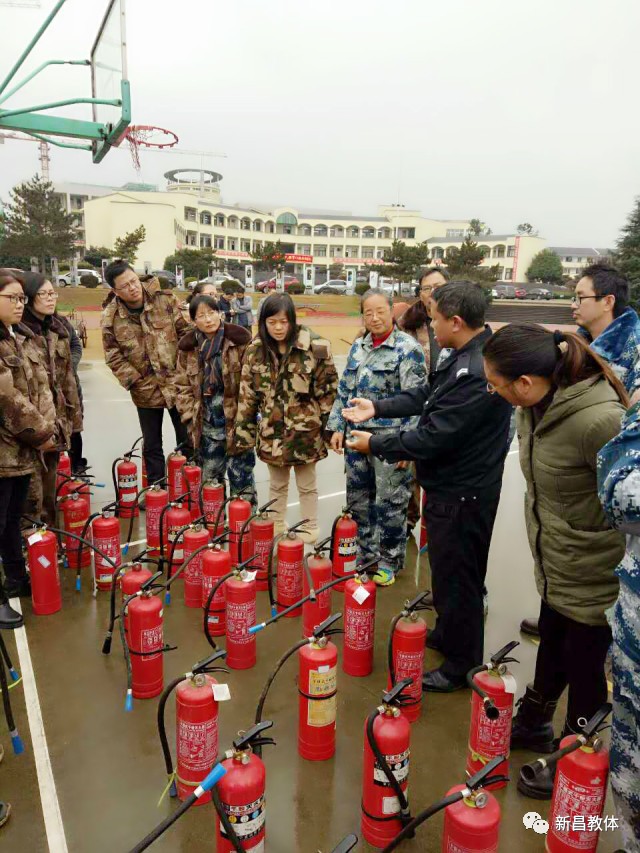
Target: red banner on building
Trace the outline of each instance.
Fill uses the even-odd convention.
[[[285,262],[302,263],[309,263],[309,264],[313,262],[313,256],[309,255],[287,253],[285,256]]]

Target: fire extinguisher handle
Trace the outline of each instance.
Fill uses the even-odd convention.
[[[277,502],[277,498],[269,501],[261,506],[257,510],[257,514],[262,514],[268,512],[275,512],[269,509],[273,504]]]
[[[487,783],[488,778],[497,768],[502,763],[507,760],[506,756],[496,756],[465,782],[466,787],[472,791],[480,787],[484,787]]]
[[[388,691],[383,693],[382,700],[383,704],[388,705],[398,705],[403,697],[402,696],[403,691],[413,683],[413,678],[408,677],[399,681]]]
[[[333,849],[332,853],[348,853],[355,847],[359,840],[357,834],[350,834],[341,841],[338,846]]]
[[[233,745],[236,750],[241,750],[245,749],[249,746],[275,744],[275,741],[271,738],[265,738],[261,737],[262,733],[273,726],[273,721],[269,720],[265,720],[254,725],[241,736],[233,741]]]
[[[368,574],[372,575],[376,574],[377,570],[378,563],[380,559],[380,555],[375,555],[360,566],[356,566],[355,572],[358,574]]]
[[[192,668],[192,672],[195,674],[208,671],[208,667],[216,660],[226,657],[227,652],[223,649],[221,649],[216,651],[208,657],[196,663]]]
[[[404,611],[410,613],[416,610],[432,610],[431,597],[428,602],[424,600],[431,596],[431,590],[426,590],[418,595],[412,600],[407,600],[404,607]]]
[[[329,628],[338,621],[342,618],[342,613],[340,612],[330,616],[314,629],[313,633],[313,637],[317,639],[318,638],[327,633]]]
[[[141,591],[147,591],[163,573],[160,571],[154,574],[143,583],[140,588]]]
[[[507,655],[515,648],[521,644],[516,640],[510,642],[493,655],[490,658],[491,663],[497,668],[500,664],[510,662],[519,662],[514,658],[508,658]]]
[[[318,554],[319,553],[329,549],[331,545],[332,537],[328,536],[323,540],[318,543],[314,546],[314,553]]]

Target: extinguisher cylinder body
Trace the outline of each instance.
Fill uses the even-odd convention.
[[[404,695],[409,701],[403,704],[402,711],[410,722],[414,722],[420,717],[423,699],[422,686],[427,628],[426,622],[413,612],[409,617],[402,617],[396,624],[392,640],[392,651],[395,682],[408,678],[413,679],[412,684],[405,689]],[[389,679],[388,688],[392,686]]]
[[[489,670],[476,673],[473,677],[475,682],[491,699],[498,713],[497,718],[491,719],[487,716],[482,699],[475,691],[471,691],[471,715],[466,769],[469,776],[473,776],[492,759],[500,755],[509,756],[514,702],[516,685],[515,680],[508,671],[501,676],[497,670]],[[509,763],[507,758],[495,771],[495,775],[508,775]],[[487,786],[487,790],[493,790],[505,787],[507,781],[501,781]]]
[[[597,751],[588,746],[583,746],[561,758],[557,765],[549,820],[549,828],[546,839],[546,850],[550,853],[594,853],[597,849],[600,832],[596,827],[589,830],[589,818],[603,817],[609,770],[609,755],[607,749],[603,747]],[[561,739],[560,748],[565,748],[575,741],[574,734]],[[571,815],[570,821],[556,821],[556,818]],[[576,822],[576,817],[583,818],[586,831],[581,828],[581,821]]]
[[[142,452],[141,457],[142,455],[141,466],[141,475],[142,489],[145,490],[147,489],[149,485],[145,459],[144,454],[144,448],[142,448]]]
[[[306,601],[302,606],[303,622],[303,636],[310,638],[315,628],[327,619],[331,614],[331,588],[316,595],[316,601]],[[314,589],[317,590],[331,581],[332,577],[332,564],[330,560],[320,555],[311,555],[307,562]],[[303,571],[303,598],[310,593],[307,573]]]
[[[194,529],[189,529],[184,532],[183,540],[184,550],[184,560],[187,564],[182,576],[184,580],[184,599],[186,607],[197,608],[202,607],[202,561],[204,552],[199,553],[193,560],[188,558],[199,548],[206,546],[209,541],[209,535],[207,529],[199,526]]]
[[[376,585],[370,580],[362,582],[357,578],[352,578],[345,582],[344,593],[344,623],[345,629],[343,659],[343,671],[351,676],[362,677],[369,675],[373,669],[376,592]]]
[[[265,848],[265,796],[266,774],[263,762],[253,752],[240,752],[223,761],[222,765],[227,772],[217,784],[217,791],[222,807],[230,819],[239,841],[244,850],[262,852]],[[217,816],[216,853],[234,853],[235,848],[224,832],[220,819]]]
[[[333,537],[331,550],[334,579],[355,572],[357,559],[357,550],[358,528],[356,523],[350,515],[346,514],[336,521],[333,532]],[[336,590],[342,592],[344,589],[344,582],[336,584]]]
[[[184,466],[183,473],[185,481],[185,486],[184,491],[189,491],[189,505],[192,522],[201,516],[199,501],[200,488],[201,484],[202,472],[199,466],[188,464]]]
[[[199,674],[180,683],[176,689],[176,727],[177,791],[180,799],[185,800],[208,774],[215,763],[218,751],[218,704],[213,695],[213,685],[217,683],[212,677],[206,674]],[[206,792],[203,796],[197,799],[194,805],[210,802],[211,792]]]
[[[187,462],[186,456],[179,452],[173,452],[169,454],[167,461],[167,477],[169,496],[170,501],[176,501],[186,491],[184,478],[183,469]]]
[[[62,475],[70,478],[72,471],[71,460],[67,452],[63,451],[59,456],[57,470],[57,486],[62,479]]]
[[[128,597],[137,593],[141,588],[144,583],[152,577],[152,572],[145,568],[139,563],[135,563],[130,569],[120,576],[120,582],[122,598],[122,602]],[[128,637],[128,613],[124,613],[124,623],[125,633]]]
[[[221,483],[213,483],[209,482],[204,484],[202,494],[203,507],[208,529],[212,538],[221,534],[224,528],[225,518],[221,517],[220,523],[216,529],[215,526],[216,520],[220,509],[225,499],[224,485]]]
[[[118,509],[119,515],[122,518],[128,519],[139,516],[139,509],[136,502],[136,498],[138,490],[138,472],[137,465],[131,460],[123,460],[117,464],[116,469]]]
[[[133,697],[139,699],[151,698],[161,694],[163,687],[163,635],[162,604],[159,597],[143,595],[132,600],[128,606],[128,640],[131,657]]]
[[[160,519],[162,511],[169,504],[169,494],[165,489],[158,487],[153,487],[145,494],[146,518],[146,541],[149,552],[156,552],[160,550]]]
[[[363,836],[369,844],[381,848],[386,846],[402,829],[400,817],[400,804],[389,781],[370,746],[365,722],[361,827]],[[379,750],[387,762],[403,793],[406,793],[408,786],[410,751],[410,723],[398,709],[387,709],[382,713],[378,714],[373,723],[373,735]],[[398,813],[398,819],[392,818]]]
[[[117,568],[121,565],[120,528],[119,521],[115,516],[103,515],[94,519],[91,526],[92,532],[92,538],[94,546],[110,558]],[[110,590],[115,570],[111,564],[99,554],[94,552],[93,557],[94,561],[96,585],[99,590],[104,591]]]
[[[468,853],[497,853],[498,848],[501,811],[497,800],[490,792],[483,790],[474,798],[460,800],[446,807],[442,840],[442,853],[451,853],[461,851]],[[465,790],[465,785],[459,785],[450,789],[446,796]],[[485,801],[484,807],[479,807],[474,803]]]
[[[61,590],[58,563],[58,549],[56,536],[49,530],[33,533],[28,540],[28,559],[31,581],[33,612],[37,615],[48,615],[58,612],[62,606]]]
[[[253,562],[257,567],[256,585],[259,591],[264,591],[268,589],[268,571],[269,555],[273,546],[274,534],[274,521],[267,518],[256,518],[249,523],[250,538],[253,550],[250,554],[247,548],[247,535],[245,534],[242,547],[243,559],[248,559],[252,553],[256,555]]]
[[[248,669],[254,666],[257,658],[255,634],[249,634],[249,628],[256,624],[256,586],[255,579],[246,581],[236,577],[230,577],[223,585],[225,589],[226,633],[227,665],[233,669]]]
[[[206,607],[209,594],[219,579],[231,571],[231,557],[229,553],[215,546],[212,550],[208,550],[202,553],[202,584],[201,607]],[[220,586],[212,601],[207,618],[209,633],[213,636],[223,636],[226,631],[225,583]]]
[[[277,579],[276,588],[277,610],[281,612],[297,602],[303,597],[303,573],[304,544],[301,538],[296,535],[288,535],[279,541],[276,547],[277,557]],[[286,614],[284,618],[294,618],[300,616],[303,608],[299,607]]]
[[[236,566],[242,561],[239,552],[239,536],[243,526],[250,517],[252,513],[252,508],[250,502],[241,498],[235,498],[228,503],[229,535],[229,551],[231,555],[232,566]],[[243,551],[250,556],[253,555],[250,528],[244,534],[243,545]]]
[[[181,505],[173,506],[166,512],[164,521],[165,537],[165,553],[171,560],[170,572],[173,577],[184,561],[184,545],[183,540],[177,541],[179,534],[185,526],[189,525],[191,521],[191,515],[188,509]]]
[[[64,500],[62,504],[63,518],[64,530],[80,537],[90,514],[90,501],[88,495],[75,493]],[[80,554],[81,544],[77,539],[70,537],[65,537],[65,553],[69,567],[75,569],[91,566],[91,550],[84,545]]]
[[[298,653],[299,659],[299,677],[298,681],[299,707],[298,752],[304,759],[315,761],[327,760],[335,754],[336,723],[337,647],[329,641],[315,642],[301,647]]]

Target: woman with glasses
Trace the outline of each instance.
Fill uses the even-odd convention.
[[[65,326],[56,315],[57,294],[50,280],[40,273],[25,272],[23,276],[24,282],[24,292],[28,300],[24,311],[23,322],[34,335],[44,361],[55,406],[58,440],[57,446],[49,452],[42,455],[40,470],[32,477],[27,505],[29,513],[51,525],[55,525],[56,513],[55,490],[59,451],[70,449],[71,433],[83,431],[82,409],[73,367],[70,344],[70,336]]]
[[[174,379],[176,394],[176,406],[183,422],[187,426],[194,449],[199,454],[203,471],[203,481],[223,482],[226,473],[232,493],[250,492],[255,503],[255,454],[253,450],[238,451],[235,435],[242,360],[247,346],[251,341],[251,332],[236,325],[225,322],[219,301],[212,295],[197,294],[189,303],[190,318],[196,327],[184,335],[179,344],[176,372]]]
[[[624,538],[610,527],[597,496],[597,452],[618,433],[628,398],[624,387],[608,365],[578,335],[548,330],[536,324],[509,325],[496,332],[484,345],[483,352],[488,388],[516,406],[521,466],[526,482],[525,515],[538,592],[542,598],[539,621],[540,640],[533,684],[528,687],[513,722],[511,748],[551,753],[555,747],[553,718],[559,698],[568,687],[568,701],[562,736],[579,731],[582,719],[588,720],[608,698],[604,663],[612,639],[605,613],[615,602],[619,591],[615,570],[624,553]],[[538,782],[519,781],[518,790],[527,795],[546,800],[552,795],[553,775],[548,771]]]
[[[33,334],[21,322],[26,298],[23,292],[22,275],[12,270],[0,269],[0,551],[5,580],[0,582],[0,629],[20,627],[23,617],[8,604],[8,597],[30,594],[29,581],[22,552],[21,517],[27,496],[30,478],[40,469],[39,457],[56,449],[57,441],[54,405],[45,369]]]
[[[243,365],[236,438],[239,447],[249,450],[257,444],[258,455],[268,466],[270,478],[270,499],[277,500],[273,507],[277,531],[284,530],[290,474],[294,469],[300,500],[300,517],[308,520],[308,525],[300,535],[306,543],[314,543],[319,536],[316,463],[327,455],[324,430],[336,393],[338,379],[328,340],[319,337],[307,328],[298,324],[294,303],[288,294],[272,294],[265,300],[259,313],[258,338],[248,347]]]

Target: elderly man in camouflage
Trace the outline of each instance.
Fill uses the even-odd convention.
[[[187,431],[175,407],[175,387],[173,381],[176,365],[179,338],[190,328],[181,311],[177,299],[170,291],[162,291],[156,278],[149,276],[141,280],[126,261],[116,260],[105,269],[105,279],[112,289],[104,303],[101,323],[103,344],[106,362],[122,386],[129,391],[136,406],[143,437],[143,450],[149,483],[155,482],[164,476],[165,466],[162,438],[163,409],[168,409],[175,431],[177,444],[189,448]]]
[[[611,747],[611,782],[626,853],[640,853],[640,390],[634,396],[622,423],[621,432],[602,448],[598,456],[598,478],[600,499],[610,522],[627,536],[626,554],[616,570],[620,583],[618,600],[609,613],[613,636],[613,717]]]
[[[362,298],[361,309],[367,333],[352,345],[327,427],[333,433],[330,445],[335,452],[342,453],[347,425],[341,412],[353,397],[364,397],[375,400],[393,396],[401,392],[424,384],[427,380],[424,351],[416,340],[394,326],[391,298],[381,290],[371,289]],[[410,496],[412,475],[407,462],[388,463],[378,458],[346,449],[347,499],[358,526],[358,555],[364,560],[379,552],[381,559],[374,580],[380,585],[391,585],[395,579],[395,573],[403,567],[407,540],[407,509]],[[377,434],[394,432],[417,423],[417,418],[375,418],[366,422],[365,428]]]

